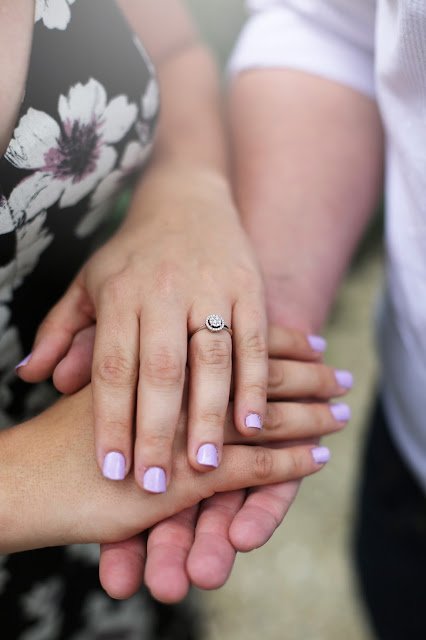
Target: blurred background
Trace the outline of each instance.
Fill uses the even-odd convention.
[[[355,375],[355,386],[348,398],[354,416],[344,432],[323,440],[331,449],[332,459],[320,473],[304,481],[296,501],[282,525],[265,547],[249,554],[238,556],[231,578],[222,590],[198,594],[206,617],[206,632],[203,640],[284,640],[373,640],[358,594],[356,582],[351,563],[351,548],[354,519],[353,515],[365,421],[375,386],[376,363],[372,335],[372,321],[375,299],[382,276],[382,262],[380,240],[380,219],[373,224],[345,281],[324,334],[328,342],[325,360],[337,368],[349,369]],[[222,69],[244,19],[244,0],[185,0],[198,23],[202,34],[213,49]]]

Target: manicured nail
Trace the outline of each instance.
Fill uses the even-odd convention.
[[[351,409],[347,404],[343,403],[336,403],[331,405],[330,404],[330,409],[334,417],[337,421],[345,422],[350,420],[351,416]]]
[[[341,370],[335,370],[335,377],[338,384],[343,387],[348,389],[352,388],[354,380],[353,376],[349,371]]]
[[[124,456],[120,453],[115,451],[107,453],[104,460],[103,469],[103,475],[107,478],[114,480],[120,480],[124,479],[125,475],[125,471],[126,465]]]
[[[218,453],[216,448],[213,444],[207,443],[209,444],[204,444],[199,447],[197,454],[197,462],[202,465],[218,467]]]
[[[326,341],[323,337],[314,335],[308,335],[307,337],[311,347],[316,351],[321,352],[321,353],[325,351],[327,346],[327,342]]]
[[[24,358],[17,366],[16,364],[15,370],[16,370],[21,367],[26,365],[29,362],[32,355],[32,352]]]
[[[143,485],[144,489],[152,493],[162,493],[166,491],[166,476],[165,472],[162,468],[158,467],[149,467],[145,472],[143,480]]]
[[[314,461],[318,464],[327,463],[330,459],[330,451],[327,447],[323,446],[315,448],[311,451]]]
[[[245,424],[248,428],[249,427],[260,429],[262,428],[260,417],[258,414],[253,414],[248,415],[245,420]]]

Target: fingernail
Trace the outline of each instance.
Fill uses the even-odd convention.
[[[209,444],[204,444],[199,447],[197,454],[197,462],[202,465],[218,467],[218,453],[215,445],[208,443]]]
[[[103,466],[103,475],[107,478],[114,480],[120,480],[124,479],[125,475],[125,471],[126,465],[124,456],[121,453],[112,451],[105,455]]]
[[[311,347],[316,351],[321,352],[321,353],[325,351],[327,346],[327,342],[326,341],[323,337],[314,335],[308,335],[307,337]]]
[[[318,464],[327,463],[330,459],[330,451],[327,447],[323,446],[312,449],[311,451],[314,461]]]
[[[24,358],[17,366],[16,364],[15,370],[16,370],[21,367],[26,365],[29,362],[32,355],[32,352]]]
[[[249,427],[260,429],[262,428],[260,417],[258,414],[253,414],[248,415],[245,420],[245,424],[248,428]]]
[[[335,370],[335,377],[338,384],[343,387],[348,389],[352,388],[354,380],[353,376],[349,371],[341,370]]]
[[[144,489],[150,492],[155,493],[162,493],[166,491],[166,476],[165,472],[162,468],[158,467],[150,467],[145,471],[143,481],[143,485]]]
[[[330,405],[330,409],[334,417],[338,421],[349,421],[351,417],[351,409],[347,404],[343,403],[337,403]]]

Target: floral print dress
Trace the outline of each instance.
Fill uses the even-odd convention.
[[[25,95],[13,135],[5,154],[0,160],[0,427],[5,428],[40,411],[55,398],[52,384],[26,385],[17,378],[13,368],[29,352],[39,323],[66,288],[87,257],[116,197],[131,181],[149,155],[159,107],[158,87],[152,64],[113,0],[36,0],[33,44]],[[5,640],[128,640],[176,637],[191,638],[190,621],[184,608],[179,622],[169,609],[154,603],[144,591],[125,602],[112,601],[99,586],[97,570],[99,550],[97,545],[77,545],[67,548],[44,549],[0,557],[0,635]]]

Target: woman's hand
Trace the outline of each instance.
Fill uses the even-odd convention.
[[[321,469],[328,458],[327,450],[316,447],[315,440],[322,433],[338,430],[341,425],[325,405],[308,407],[309,416],[292,407],[294,427],[286,426],[286,405],[282,403],[266,416],[264,427],[250,440],[254,446],[240,446],[248,440],[235,429],[231,410],[227,415],[222,465],[208,474],[201,474],[190,466],[186,454],[187,444],[186,411],[182,410],[174,446],[173,467],[174,481],[167,492],[157,496],[141,493],[131,474],[120,484],[102,477],[93,455],[93,422],[91,390],[87,388],[62,400],[36,418],[1,433],[0,462],[1,523],[0,554],[40,547],[100,541],[106,543],[129,538],[172,515],[194,506],[217,492],[232,491],[245,487],[290,480],[306,476]],[[297,442],[285,449],[268,448],[260,445],[282,439],[287,436]],[[299,440],[309,436],[308,442],[300,445]]]
[[[128,217],[117,234],[88,261],[63,297],[48,315],[38,331],[30,361],[18,371],[24,380],[33,381],[49,376],[66,354],[79,331],[96,321],[96,336],[93,355],[92,382],[97,462],[108,478],[122,479],[134,465],[135,478],[139,486],[154,492],[164,491],[171,478],[173,444],[182,400],[186,362],[190,370],[188,417],[188,459],[197,471],[210,470],[221,463],[224,422],[228,404],[232,372],[234,379],[234,417],[237,430],[246,435],[256,432],[266,416],[267,342],[262,283],[255,258],[240,224],[225,181],[211,172],[184,169],[178,166],[162,164],[151,169],[136,191]],[[210,313],[219,313],[232,328],[233,338],[225,330],[215,333],[203,329],[188,339]],[[137,429],[133,455],[133,424]]]

